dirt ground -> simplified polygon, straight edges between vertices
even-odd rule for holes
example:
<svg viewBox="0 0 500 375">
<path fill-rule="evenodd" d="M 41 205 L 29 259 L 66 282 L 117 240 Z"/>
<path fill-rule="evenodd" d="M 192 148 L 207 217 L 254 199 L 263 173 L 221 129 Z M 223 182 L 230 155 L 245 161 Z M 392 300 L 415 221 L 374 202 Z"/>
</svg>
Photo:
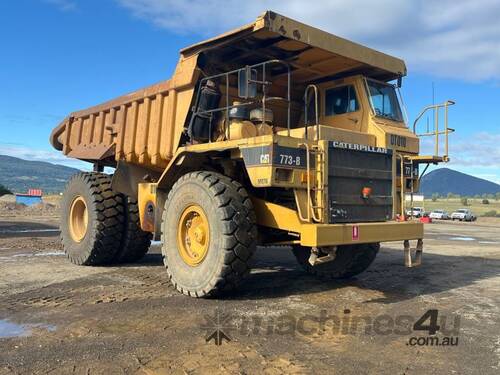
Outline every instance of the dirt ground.
<svg viewBox="0 0 500 375">
<path fill-rule="evenodd" d="M 437 223 L 426 226 L 424 263 L 420 268 L 406 269 L 403 264 L 402 243 L 384 244 L 375 262 L 366 272 L 351 280 L 340 282 L 321 282 L 303 273 L 287 248 L 260 248 L 256 254 L 253 272 L 238 292 L 223 299 L 194 299 L 180 295 L 169 286 L 157 243 L 140 263 L 116 267 L 77 267 L 67 261 L 58 242 L 56 215 L 12 215 L 5 213 L 0 219 L 0 374 L 124 374 L 261 373 L 270 374 L 303 373 L 356 374 L 373 373 L 410 374 L 499 374 L 500 368 L 500 220 L 471 223 Z M 439 329 L 435 336 L 421 330 L 413 330 L 414 323 L 428 310 L 437 309 Z M 445 338 L 457 339 L 456 345 L 444 345 Z M 430 345 L 436 336 L 442 345 Z"/>
</svg>

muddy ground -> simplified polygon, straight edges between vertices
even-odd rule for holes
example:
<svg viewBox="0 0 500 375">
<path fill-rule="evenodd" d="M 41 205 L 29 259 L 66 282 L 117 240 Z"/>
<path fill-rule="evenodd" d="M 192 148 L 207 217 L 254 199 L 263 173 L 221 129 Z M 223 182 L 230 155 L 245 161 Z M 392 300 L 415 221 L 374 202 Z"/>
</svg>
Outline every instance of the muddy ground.
<svg viewBox="0 0 500 375">
<path fill-rule="evenodd" d="M 342 282 L 320 282 L 302 272 L 287 248 L 258 249 L 253 271 L 239 292 L 222 300 L 194 299 L 180 295 L 169 286 L 157 244 L 140 263 L 118 267 L 80 267 L 69 264 L 61 250 L 57 236 L 57 218 L 52 216 L 28 217 L 0 217 L 0 374 L 118 374 L 265 373 L 269 374 L 300 373 L 362 374 L 367 373 L 416 374 L 432 373 L 455 374 L 499 374 L 500 368 L 500 222 L 456 223 L 439 223 L 426 226 L 424 263 L 420 268 L 408 269 L 404 268 L 401 244 L 384 244 L 378 257 L 368 271 L 351 280 Z M 428 309 L 437 309 L 439 329 L 432 337 L 422 330 L 413 331 L 413 325 Z M 449 336 L 455 345 L 430 345 L 436 336 L 442 344 Z M 215 331 L 214 340 L 205 341 Z M 215 345 L 218 336 L 222 345 Z"/>
</svg>

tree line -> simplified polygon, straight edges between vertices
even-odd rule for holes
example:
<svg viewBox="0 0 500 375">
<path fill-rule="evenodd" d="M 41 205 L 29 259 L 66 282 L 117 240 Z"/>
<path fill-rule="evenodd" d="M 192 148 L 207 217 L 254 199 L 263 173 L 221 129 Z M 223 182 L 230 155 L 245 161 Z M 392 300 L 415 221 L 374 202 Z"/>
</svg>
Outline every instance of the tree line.
<svg viewBox="0 0 500 375">
<path fill-rule="evenodd" d="M 461 201 L 465 200 L 467 202 L 468 199 L 475 199 L 477 200 L 482 199 L 482 203 L 484 204 L 488 204 L 490 199 L 491 200 L 496 200 L 496 201 L 500 200 L 500 192 L 498 192 L 494 194 L 484 194 L 480 195 L 478 194 L 469 196 L 465 195 L 465 196 L 457 194 L 451 193 L 451 192 L 446 195 L 441 195 L 436 193 L 432 194 L 431 199 L 431 200 L 435 202 L 439 199 L 461 199 Z"/>
</svg>

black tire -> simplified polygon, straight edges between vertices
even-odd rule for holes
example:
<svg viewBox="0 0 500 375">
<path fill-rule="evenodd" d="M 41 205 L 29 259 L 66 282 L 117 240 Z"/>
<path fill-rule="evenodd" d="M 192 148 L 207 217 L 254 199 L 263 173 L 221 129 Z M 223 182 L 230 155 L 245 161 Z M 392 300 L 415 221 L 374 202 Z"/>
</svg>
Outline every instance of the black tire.
<svg viewBox="0 0 500 375">
<path fill-rule="evenodd" d="M 297 246 L 293 247 L 293 252 L 298 262 L 307 272 L 320 278 L 329 280 L 334 279 L 342 279 L 352 277 L 366 270 L 374 260 L 380 248 L 380 243 L 369 243 L 371 244 L 348 245 L 338 246 L 335 259 L 331 261 L 313 266 L 308 262 L 311 252 L 311 248 Z"/>
<path fill-rule="evenodd" d="M 117 263 L 132 263 L 142 259 L 148 251 L 151 244 L 152 237 L 152 233 L 143 231 L 140 225 L 139 209 L 136 201 L 129 197 L 123 196 L 124 209 L 125 215 L 125 222 L 121 246 L 113 261 Z"/>
<path fill-rule="evenodd" d="M 251 201 L 245 189 L 237 182 L 216 172 L 199 171 L 189 173 L 181 177 L 173 186 L 168 196 L 162 216 L 162 252 L 168 276 L 175 288 L 181 293 L 195 297 L 214 296 L 230 290 L 234 289 L 249 272 L 251 258 L 256 248 L 257 237 L 256 218 Z M 206 255 L 200 263 L 194 266 L 184 261 L 180 253 L 177 237 L 178 226 L 182 215 L 188 207 L 194 205 L 200 206 L 209 221 L 209 240 Z"/>
<path fill-rule="evenodd" d="M 103 265 L 111 263 L 119 249 L 121 243 L 124 223 L 124 209 L 122 196 L 113 192 L 111 188 L 111 177 L 102 173 L 78 173 L 71 178 L 67 185 L 62 199 L 61 232 L 61 239 L 65 253 L 71 262 L 78 265 Z M 76 241 L 71 235 L 69 219 L 71 208 L 74 201 L 81 198 L 85 201 L 88 217 L 87 227 L 83 239 Z"/>
</svg>

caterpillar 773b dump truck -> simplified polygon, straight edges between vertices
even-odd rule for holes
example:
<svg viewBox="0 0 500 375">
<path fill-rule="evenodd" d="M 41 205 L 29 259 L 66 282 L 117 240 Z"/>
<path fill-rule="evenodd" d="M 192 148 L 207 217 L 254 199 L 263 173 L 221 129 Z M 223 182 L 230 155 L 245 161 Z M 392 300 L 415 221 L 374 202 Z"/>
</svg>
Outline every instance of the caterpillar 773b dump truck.
<svg viewBox="0 0 500 375">
<path fill-rule="evenodd" d="M 70 114 L 51 134 L 51 145 L 70 157 L 93 163 L 94 172 L 75 174 L 64 191 L 61 236 L 65 251 L 72 262 L 83 266 L 136 261 L 148 251 L 152 238 L 161 239 L 164 262 L 170 280 L 180 292 L 197 297 L 220 294 L 237 286 L 247 273 L 256 246 L 290 245 L 299 263 L 309 272 L 321 278 L 346 278 L 364 271 L 374 260 L 382 241 L 402 241 L 407 266 L 419 265 L 422 252 L 423 224 L 405 216 L 405 195 L 417 191 L 419 182 L 419 164 L 447 162 L 448 126 L 440 129 L 436 121 L 434 130 L 425 132 L 437 141 L 434 155 L 419 156 L 419 135 L 407 127 L 397 90 L 407 72 L 403 61 L 269 11 L 246 26 L 181 50 L 179 62 L 171 79 L 93 107 Z M 454 103 L 449 101 L 431 108 L 435 112 Z M 114 168 L 113 176 L 103 173 L 105 166 Z M 445 147 L 437 145 L 440 138 L 446 141 Z"/>
</svg>

